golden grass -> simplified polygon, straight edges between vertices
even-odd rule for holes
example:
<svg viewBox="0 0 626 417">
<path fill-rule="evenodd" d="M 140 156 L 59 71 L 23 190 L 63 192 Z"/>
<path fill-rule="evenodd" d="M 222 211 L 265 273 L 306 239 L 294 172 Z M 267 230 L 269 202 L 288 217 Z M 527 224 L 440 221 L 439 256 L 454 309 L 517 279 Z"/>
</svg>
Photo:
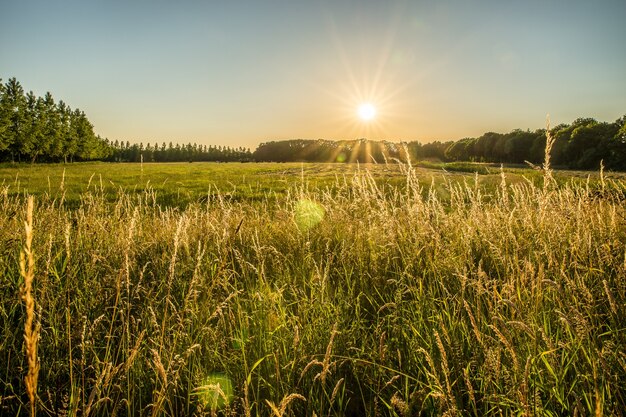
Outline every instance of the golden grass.
<svg viewBox="0 0 626 417">
<path fill-rule="evenodd" d="M 25 385 L 30 403 L 30 410 L 31 416 L 36 416 L 37 384 L 40 365 L 37 353 L 37 348 L 39 337 L 39 323 L 35 324 L 35 301 L 33 295 L 33 284 L 35 276 L 35 264 L 34 255 L 32 250 L 33 230 L 33 214 L 34 200 L 32 196 L 27 199 L 26 220 L 24 224 L 25 234 L 25 241 L 22 252 L 20 254 L 20 272 L 23 279 L 22 295 L 21 296 L 26 308 L 26 317 L 24 325 L 24 340 L 26 356 L 28 364 L 28 372 L 25 378 Z"/>
<path fill-rule="evenodd" d="M 552 183 L 549 188 L 534 179 L 511 183 L 503 169 L 496 183 L 474 178 L 444 176 L 434 181 L 405 165 L 406 185 L 400 188 L 379 183 L 366 170 L 338 180 L 334 189 L 308 191 L 305 180 L 281 200 L 231 201 L 217 199 L 180 208 L 159 206 L 151 194 L 123 194 L 113 203 L 97 191 L 84 193 L 81 204 L 71 210 L 52 197 L 38 199 L 36 217 L 21 197 L 0 192 L 0 332 L 0 359 L 7 369 L 0 373 L 0 414 L 18 415 L 28 401 L 32 414 L 105 416 L 250 415 L 270 416 L 319 415 L 494 415 L 501 409 L 503 415 L 620 415 L 625 406 L 626 352 L 626 208 L 622 205 L 624 182 L 606 178 L 586 183 Z M 296 222 L 298 202 L 304 199 L 318 203 L 324 212 L 317 224 L 303 229 Z M 44 233 L 33 234 L 33 220 Z M 14 296 L 22 287 L 22 301 Z"/>
</svg>

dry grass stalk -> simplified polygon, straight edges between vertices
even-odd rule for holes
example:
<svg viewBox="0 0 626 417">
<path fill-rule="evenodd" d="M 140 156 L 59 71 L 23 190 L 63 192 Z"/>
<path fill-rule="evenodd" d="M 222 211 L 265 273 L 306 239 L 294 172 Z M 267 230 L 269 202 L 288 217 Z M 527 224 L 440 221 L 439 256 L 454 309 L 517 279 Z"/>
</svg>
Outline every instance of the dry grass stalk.
<svg viewBox="0 0 626 417">
<path fill-rule="evenodd" d="M 431 387 L 431 395 L 436 395 L 437 393 L 443 396 L 443 387 L 437 373 L 437 369 L 436 368 L 433 360 L 429 353 L 423 348 L 419 348 L 418 351 L 424 355 L 427 362 L 432 372 L 426 372 L 433 380 L 435 384 L 435 387 Z M 436 388 L 437 391 L 432 390 L 432 388 Z"/>
<path fill-rule="evenodd" d="M 600 171 L 599 175 L 600 177 L 601 189 L 602 193 L 604 193 L 606 188 L 606 185 L 604 171 L 605 168 L 603 160 L 601 160 L 600 163 Z"/>
<path fill-rule="evenodd" d="M 606 279 L 602 280 L 602 281 L 605 293 L 609 302 L 610 308 L 614 315 L 617 315 L 618 311 L 618 308 L 614 298 L 606 280 Z"/>
<path fill-rule="evenodd" d="M 306 402 L 306 398 L 299 394 L 293 393 L 284 397 L 281 401 L 278 407 L 270 400 L 266 400 L 266 402 L 270 407 L 274 416 L 281 417 L 285 415 L 286 410 L 289 403 L 296 399 L 299 399 Z"/>
<path fill-rule="evenodd" d="M 134 346 L 131 350 L 126 361 L 124 365 L 124 368 L 126 372 L 131 368 L 139 352 L 140 347 L 146 332 L 147 331 L 143 330 L 138 337 Z"/>
<path fill-rule="evenodd" d="M 473 314 L 469 305 L 466 300 L 463 300 L 465 309 L 469 316 L 471 325 L 472 325 L 472 329 L 477 340 L 481 346 L 484 346 L 481 334 L 477 326 L 475 318 Z"/>
<path fill-rule="evenodd" d="M 329 371 L 331 364 L 330 360 L 332 351 L 333 343 L 335 337 L 338 332 L 337 329 L 338 324 L 335 323 L 331 332 L 331 335 L 324 358 L 322 364 L 322 370 L 315 378 L 319 377 L 323 383 L 324 383 Z"/>
<path fill-rule="evenodd" d="M 294 334 L 292 347 L 295 349 L 299 346 L 300 342 L 300 336 L 299 327 L 297 323 L 295 324 L 294 325 Z"/>
<path fill-rule="evenodd" d="M 410 408 L 408 404 L 402 398 L 398 393 L 395 393 L 391 399 L 390 403 L 394 410 L 399 414 L 404 417 L 409 417 L 410 415 Z"/>
<path fill-rule="evenodd" d="M 471 381 L 468 368 L 464 368 L 463 373 L 464 382 L 465 382 L 468 391 L 468 395 L 470 399 L 472 406 L 475 410 L 476 405 L 476 401 L 474 392 L 475 392 L 473 387 Z"/>
<path fill-rule="evenodd" d="M 455 402 L 454 395 L 452 391 L 452 387 L 449 376 L 450 374 L 446 352 L 440 337 L 439 333 L 436 331 L 434 332 L 438 348 L 440 352 L 441 356 L 441 363 L 442 371 L 444 375 L 446 386 L 447 399 L 449 403 L 449 407 L 453 410 Z"/>
<path fill-rule="evenodd" d="M 336 384 L 332 392 L 330 401 L 331 405 L 333 403 L 335 399 L 337 394 L 338 394 L 341 387 L 344 382 L 344 378 L 341 378 Z"/>
<path fill-rule="evenodd" d="M 498 338 L 502 343 L 511 356 L 512 358 L 515 373 L 518 374 L 520 370 L 520 367 L 518 359 L 512 344 L 511 343 L 498 328 L 498 327 L 494 325 L 488 326 L 492 329 Z"/>
<path fill-rule="evenodd" d="M 504 206 L 508 206 L 509 200 L 509 191 L 508 193 L 506 178 L 504 170 L 503 164 L 501 164 L 500 169 L 501 182 L 500 184 L 501 196 L 501 200 Z"/>
<path fill-rule="evenodd" d="M 160 355 L 158 351 L 154 349 L 150 349 L 150 350 L 153 355 L 153 362 L 154 368 L 157 372 L 157 373 L 161 380 L 163 386 L 167 386 L 168 384 L 168 380 L 167 373 L 161 359 Z"/>
<path fill-rule="evenodd" d="M 532 357 L 528 355 L 524 371 L 524 375 L 522 383 L 520 387 L 519 398 L 521 404 L 524 410 L 524 415 L 529 417 L 533 415 L 530 405 L 530 390 L 529 386 L 530 376 L 530 370 L 532 362 Z"/>
<path fill-rule="evenodd" d="M 114 366 L 109 362 L 105 364 L 96 381 L 91 392 L 87 403 L 85 407 L 83 415 L 88 417 L 91 412 L 91 410 L 97 406 L 104 398 L 99 398 L 101 393 L 106 389 L 107 382 L 110 381 L 110 375 Z"/>
<path fill-rule="evenodd" d="M 168 380 L 168 373 L 165 368 L 161 359 L 159 351 L 155 349 L 150 349 L 153 356 L 153 362 L 152 360 L 153 367 L 161 382 L 160 390 L 154 392 L 155 399 L 152 404 L 152 409 L 151 416 L 155 417 L 160 413 L 162 405 L 165 400 L 166 392 L 169 387 Z"/>
<path fill-rule="evenodd" d="M 554 180 L 552 173 L 551 164 L 551 153 L 555 140 L 550 131 L 550 119 L 548 114 L 546 121 L 546 143 L 544 161 L 543 167 L 544 177 L 544 193 L 547 192 Z"/>
<path fill-rule="evenodd" d="M 330 371 L 330 367 L 335 363 L 330 362 L 333 344 L 335 335 L 338 333 L 337 328 L 337 323 L 335 323 L 331 332 L 331 336 L 329 341 L 323 361 L 320 361 L 316 359 L 312 359 L 305 367 L 301 373 L 300 378 L 301 380 L 309 369 L 314 366 L 321 366 L 322 370 L 317 374 L 315 375 L 314 380 L 321 379 L 322 383 L 324 383 L 326 378 Z"/>
<path fill-rule="evenodd" d="M 24 331 L 24 335 L 26 355 L 28 363 L 28 372 L 25 378 L 25 384 L 30 403 L 31 416 L 35 416 L 37 386 L 39 367 L 39 360 L 37 356 L 37 348 L 39 336 L 39 324 L 34 324 L 35 318 L 35 302 L 32 292 L 34 277 L 34 258 L 32 250 L 33 224 L 33 211 L 34 201 L 31 195 L 27 202 L 27 209 L 25 225 L 25 241 L 23 249 L 20 255 L 20 271 L 24 281 L 21 293 L 26 307 L 26 317 Z"/>
</svg>

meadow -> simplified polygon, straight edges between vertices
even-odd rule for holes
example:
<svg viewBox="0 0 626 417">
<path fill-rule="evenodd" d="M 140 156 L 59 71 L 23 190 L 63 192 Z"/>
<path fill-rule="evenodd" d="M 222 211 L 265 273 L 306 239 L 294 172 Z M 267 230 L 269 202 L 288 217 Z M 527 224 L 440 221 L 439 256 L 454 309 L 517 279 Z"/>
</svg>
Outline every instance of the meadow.
<svg viewBox="0 0 626 417">
<path fill-rule="evenodd" d="M 621 174 L 543 171 L 472 164 L 441 165 L 259 164 L 121 164 L 91 163 L 84 164 L 0 166 L 0 415 L 163 416 L 202 415 L 247 416 L 338 416 L 625 415 L 626 405 L 626 181 Z"/>
</svg>

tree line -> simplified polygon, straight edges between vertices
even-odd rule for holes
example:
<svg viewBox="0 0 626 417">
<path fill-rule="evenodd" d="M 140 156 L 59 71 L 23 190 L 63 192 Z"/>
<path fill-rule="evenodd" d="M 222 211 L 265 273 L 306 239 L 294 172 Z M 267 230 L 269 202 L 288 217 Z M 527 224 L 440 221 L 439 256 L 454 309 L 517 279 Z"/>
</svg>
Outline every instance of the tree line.
<svg viewBox="0 0 626 417">
<path fill-rule="evenodd" d="M 137 144 L 116 141 L 112 142 L 95 134 L 93 125 L 81 109 L 73 109 L 60 99 L 57 103 L 49 91 L 42 97 L 38 97 L 31 91 L 26 93 L 17 79 L 12 77 L 4 84 L 0 78 L 0 161 L 25 162 L 59 162 L 88 161 L 93 160 L 127 162 L 224 161 L 250 161 L 252 154 L 250 149 L 200 145 L 194 143 L 182 144 L 149 144 L 144 147 L 143 143 Z"/>
<path fill-rule="evenodd" d="M 399 143 L 361 139 L 351 140 L 299 139 L 263 142 L 253 152 L 242 147 L 237 148 L 176 143 L 132 144 L 128 142 L 110 141 L 95 134 L 93 125 L 81 109 L 73 109 L 60 99 L 57 103 L 49 92 L 38 98 L 32 91 L 27 93 L 14 77 L 4 83 L 0 80 L 0 161 L 35 162 L 66 162 L 96 160 L 122 162 L 231 161 L 312 162 L 390 162 L 412 160 L 470 161 L 518 164 L 528 162 L 536 164 L 543 162 L 546 139 L 546 130 L 525 131 L 517 129 L 507 133 L 488 132 L 477 138 L 466 138 L 456 141 L 421 143 L 416 141 Z M 552 161 L 555 166 L 577 169 L 597 169 L 602 161 L 607 169 L 626 171 L 626 115 L 611 123 L 597 121 L 591 118 L 580 118 L 569 124 L 561 124 L 549 130 L 555 140 L 552 150 Z"/>
<path fill-rule="evenodd" d="M 554 142 L 551 153 L 551 160 L 554 165 L 574 169 L 597 169 L 602 161 L 609 170 L 626 170 L 626 115 L 612 123 L 599 122 L 592 118 L 580 118 L 569 124 L 560 124 L 549 130 Z M 527 161 L 536 164 L 543 161 L 546 142 L 546 130 L 526 131 L 516 129 L 506 134 L 488 132 L 477 138 L 467 138 L 451 143 L 444 152 L 447 160 L 510 163 L 523 163 Z"/>
<path fill-rule="evenodd" d="M 294 162 L 298 161 L 317 162 L 385 162 L 404 161 L 409 158 L 414 161 L 425 160 L 486 162 L 520 164 L 528 162 L 535 164 L 541 163 L 545 157 L 546 129 L 540 129 L 533 131 L 516 129 L 508 133 L 488 132 L 477 138 L 465 138 L 457 141 L 435 142 L 423 144 L 417 141 L 398 143 L 361 139 L 348 141 L 312 140 L 299 139 L 282 141 L 272 141 L 261 143 L 252 156 L 254 161 Z M 561 124 L 549 130 L 555 141 L 551 153 L 552 165 L 573 169 L 597 169 L 602 161 L 607 169 L 626 171 L 626 115 L 611 123 L 597 121 L 591 118 L 580 118 L 569 124 Z"/>
<path fill-rule="evenodd" d="M 387 163 L 406 162 L 410 160 L 436 160 L 447 161 L 446 151 L 455 142 L 441 142 L 437 141 L 423 144 L 417 141 L 405 142 L 373 141 L 362 138 L 360 139 L 339 141 L 320 139 L 315 140 L 297 139 L 265 142 L 260 144 L 252 155 L 253 161 L 266 162 L 321 162 L 374 163 Z"/>
<path fill-rule="evenodd" d="M 179 161 L 192 162 L 196 161 L 205 162 L 247 162 L 252 160 L 252 150 L 241 147 L 237 148 L 233 148 L 226 146 L 215 146 L 199 145 L 195 143 L 181 144 L 172 142 L 159 144 L 157 143 L 144 145 L 143 143 L 137 144 L 130 144 L 130 142 L 120 142 L 116 141 L 110 144 L 112 151 L 111 155 L 105 161 L 126 162 L 181 162 Z"/>
<path fill-rule="evenodd" d="M 363 139 L 344 141 L 337 141 L 321 139 L 316 140 L 298 139 L 291 140 L 272 141 L 260 144 L 252 155 L 255 161 L 288 162 L 304 161 L 309 162 L 358 162 L 387 161 L 391 162 L 395 160 L 404 159 L 402 148 L 399 144 L 385 141 L 370 141 Z"/>
<path fill-rule="evenodd" d="M 72 108 L 60 99 L 57 103 L 49 92 L 43 97 L 38 97 L 32 92 L 25 93 L 23 88 L 14 77 L 3 83 L 0 78 L 0 161 L 42 161 L 49 162 L 103 159 L 110 154 L 108 143 L 94 133 L 93 126 L 82 110 Z"/>
</svg>

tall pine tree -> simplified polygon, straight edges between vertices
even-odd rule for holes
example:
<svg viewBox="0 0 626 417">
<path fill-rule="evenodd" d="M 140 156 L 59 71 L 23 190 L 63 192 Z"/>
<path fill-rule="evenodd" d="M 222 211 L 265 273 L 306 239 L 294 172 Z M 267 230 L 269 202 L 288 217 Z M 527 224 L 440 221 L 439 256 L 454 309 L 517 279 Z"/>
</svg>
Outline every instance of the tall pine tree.
<svg viewBox="0 0 626 417">
<path fill-rule="evenodd" d="M 19 151 L 21 146 L 21 141 L 24 134 L 26 120 L 25 117 L 26 99 L 24 95 L 24 90 L 16 78 L 11 78 L 5 85 L 4 102 L 2 107 L 6 106 L 6 110 L 8 114 L 8 125 L 4 135 L 4 139 L 5 145 L 11 156 L 11 160 L 19 159 L 20 155 Z"/>
</svg>

